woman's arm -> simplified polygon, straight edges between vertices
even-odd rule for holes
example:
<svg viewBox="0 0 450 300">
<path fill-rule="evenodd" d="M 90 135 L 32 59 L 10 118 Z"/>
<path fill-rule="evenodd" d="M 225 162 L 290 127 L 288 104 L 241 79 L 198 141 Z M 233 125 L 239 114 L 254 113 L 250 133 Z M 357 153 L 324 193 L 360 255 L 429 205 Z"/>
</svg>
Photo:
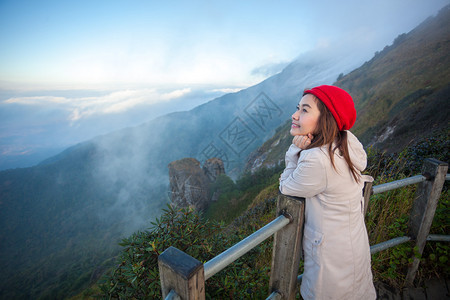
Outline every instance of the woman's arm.
<svg viewBox="0 0 450 300">
<path fill-rule="evenodd" d="M 325 167 L 322 162 L 321 154 L 319 149 L 315 148 L 316 149 L 307 150 L 302 152 L 294 169 L 291 165 L 287 166 L 280 179 L 280 192 L 286 195 L 308 198 L 318 194 L 324 190 L 327 184 L 326 171 Z"/>
<path fill-rule="evenodd" d="M 311 144 L 311 142 L 314 136 L 311 134 L 306 135 L 297 135 L 293 137 L 292 143 L 285 156 L 285 163 L 286 167 L 284 171 L 280 177 L 280 181 L 285 179 L 294 171 L 297 166 L 299 157 L 301 151 Z"/>
<path fill-rule="evenodd" d="M 292 143 L 285 155 L 285 165 L 286 165 L 285 169 L 281 175 L 280 180 L 280 181 L 284 180 L 296 169 L 298 162 L 301 149 Z"/>
</svg>

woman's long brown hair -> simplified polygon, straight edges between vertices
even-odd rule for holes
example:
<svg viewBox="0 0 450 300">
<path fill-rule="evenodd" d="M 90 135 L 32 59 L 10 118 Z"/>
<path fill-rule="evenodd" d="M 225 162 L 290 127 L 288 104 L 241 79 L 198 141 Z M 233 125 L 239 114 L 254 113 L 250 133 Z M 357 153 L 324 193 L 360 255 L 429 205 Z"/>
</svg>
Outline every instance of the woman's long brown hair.
<svg viewBox="0 0 450 300">
<path fill-rule="evenodd" d="M 328 150 L 331 162 L 334 169 L 337 170 L 334 161 L 334 152 L 339 149 L 339 154 L 343 156 L 355 181 L 359 182 L 360 176 L 350 158 L 348 147 L 347 131 L 340 131 L 337 125 L 336 121 L 331 113 L 323 103 L 315 95 L 311 95 L 315 97 L 316 103 L 320 112 L 317 127 L 319 130 L 314 135 L 314 137 L 310 145 L 305 148 L 310 150 L 311 148 L 320 147 L 324 145 L 328 145 Z M 334 142 L 334 148 L 332 147 Z"/>
</svg>

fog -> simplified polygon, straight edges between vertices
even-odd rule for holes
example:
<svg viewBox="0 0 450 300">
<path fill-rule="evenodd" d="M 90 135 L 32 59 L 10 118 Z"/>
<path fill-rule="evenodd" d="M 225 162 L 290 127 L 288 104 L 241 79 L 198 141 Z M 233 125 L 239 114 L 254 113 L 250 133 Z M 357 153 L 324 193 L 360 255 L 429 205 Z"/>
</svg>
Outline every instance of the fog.
<svg viewBox="0 0 450 300">
<path fill-rule="evenodd" d="M 165 204 L 170 202 L 169 181 L 167 164 L 172 161 L 186 157 L 194 157 L 202 163 L 208 158 L 219 157 L 224 161 L 225 169 L 228 176 L 237 179 L 243 170 L 247 156 L 264 141 L 272 136 L 275 128 L 286 121 L 292 112 L 304 87 L 319 84 L 332 84 L 340 73 L 347 73 L 362 64 L 365 58 L 355 44 L 354 52 L 348 52 L 339 45 L 324 47 L 319 51 L 309 52 L 299 56 L 297 60 L 284 67 L 283 71 L 255 86 L 232 93 L 227 94 L 201 106 L 187 111 L 161 116 L 137 126 L 128 128 L 95 138 L 91 141 L 95 148 L 95 161 L 92 168 L 96 185 L 111 194 L 111 205 L 98 213 L 99 217 L 106 222 L 111 219 L 122 219 L 124 235 L 147 225 L 147 221 L 158 215 Z M 253 115 L 254 109 L 261 109 L 258 114 Z M 373 54 L 366 54 L 369 58 Z"/>
<path fill-rule="evenodd" d="M 449 2 L 444 0 L 422 1 L 403 1 L 349 1 L 342 3 L 331 1 L 317 1 L 313 3 L 285 3 L 281 4 L 255 3 L 235 9 L 223 4 L 182 3 L 175 9 L 163 6 L 158 11 L 161 15 L 155 19 L 149 18 L 144 11 L 152 15 L 153 10 L 133 6 L 138 15 L 124 15 L 119 6 L 111 6 L 110 16 L 101 13 L 101 19 L 81 13 L 78 6 L 69 8 L 74 10 L 73 17 L 64 19 L 67 7 L 40 6 L 18 7 L 14 2 L 4 1 L 0 10 L 0 28 L 9 28 L 0 32 L 5 47 L 0 50 L 0 164 L 0 170 L 11 168 L 32 166 L 72 145 L 119 129 L 138 125 L 170 112 L 188 110 L 222 95 L 252 86 L 278 73 L 295 59 L 308 57 L 311 63 L 321 58 L 321 53 L 337 48 L 350 67 L 356 67 L 389 44 L 400 34 L 411 30 L 427 17 L 432 15 Z M 130 20 L 121 31 L 114 31 L 118 22 L 112 18 L 117 13 Z M 65 30 L 73 30 L 71 42 L 64 40 L 58 30 L 62 23 Z M 46 43 L 35 43 L 38 33 L 44 35 Z M 27 22 L 32 24 L 33 30 L 22 31 Z M 91 25 L 70 27 L 71 22 Z M 145 25 L 138 23 L 139 17 L 149 21 Z M 47 27 L 40 21 L 47 16 Z M 176 18 L 179 13 L 190 20 Z M 92 11 L 104 9 L 100 4 Z M 76 40 L 79 44 L 76 48 L 72 47 Z M 142 33 L 151 28 L 147 36 Z M 52 11 L 55 19 L 48 17 Z M 101 21 L 107 25 L 98 26 Z"/>
<path fill-rule="evenodd" d="M 18 92 L 8 91 L 0 91 L 0 170 L 11 168 L 32 166 L 45 159 L 60 152 L 66 148 L 98 136 L 124 128 L 135 126 L 165 114 L 176 111 L 185 111 L 228 92 L 240 88 L 232 87 L 223 91 L 216 87 L 178 88 L 160 90 L 143 88 L 114 91 L 98 91 L 94 90 Z"/>
</svg>

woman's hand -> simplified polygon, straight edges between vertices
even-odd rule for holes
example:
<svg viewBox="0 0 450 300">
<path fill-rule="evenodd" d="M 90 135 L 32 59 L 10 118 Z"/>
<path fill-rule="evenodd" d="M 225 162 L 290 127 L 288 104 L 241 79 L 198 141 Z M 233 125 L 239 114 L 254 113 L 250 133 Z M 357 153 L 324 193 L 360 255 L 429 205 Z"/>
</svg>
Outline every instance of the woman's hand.
<svg viewBox="0 0 450 300">
<path fill-rule="evenodd" d="M 305 135 L 298 135 L 294 136 L 292 143 L 302 150 L 306 149 L 306 147 L 310 145 L 314 137 L 312 134 L 309 134 Z"/>
</svg>

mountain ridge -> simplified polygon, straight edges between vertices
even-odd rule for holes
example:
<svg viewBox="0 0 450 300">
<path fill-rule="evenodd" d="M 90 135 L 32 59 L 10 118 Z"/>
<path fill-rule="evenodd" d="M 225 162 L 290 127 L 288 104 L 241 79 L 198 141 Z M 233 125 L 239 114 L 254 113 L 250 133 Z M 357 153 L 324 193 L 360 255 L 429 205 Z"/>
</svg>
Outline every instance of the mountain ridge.
<svg viewBox="0 0 450 300">
<path fill-rule="evenodd" d="M 387 46 L 380 52 L 375 53 L 373 58 L 348 74 L 339 76 L 337 81 L 332 84 L 348 90 L 354 100 L 358 115 L 354 127 L 350 130 L 356 134 L 366 147 L 371 146 L 381 151 L 393 152 L 401 150 L 407 146 L 431 136 L 437 136 L 449 133 L 450 97 L 450 56 L 446 54 L 450 52 L 450 6 L 446 6 L 434 17 L 428 18 L 417 27 L 408 33 L 399 35 L 391 46 Z M 276 134 L 269 139 L 259 148 L 250 154 L 246 163 L 245 171 L 254 172 L 263 167 L 269 168 L 283 163 L 284 153 L 291 143 L 292 138 L 289 134 L 290 120 L 277 129 Z M 385 81 L 390 82 L 397 77 L 405 78 L 404 61 L 412 58 L 399 59 L 397 64 L 395 58 L 401 58 L 405 47 L 409 46 L 408 52 L 416 53 L 413 58 L 417 60 L 423 49 L 420 45 L 420 41 L 427 41 L 427 47 L 423 52 L 425 56 L 430 56 L 429 49 L 442 48 L 428 59 L 428 63 L 415 64 L 417 73 L 424 69 L 428 75 L 427 79 L 417 83 L 418 79 L 410 79 L 416 85 L 408 84 L 406 91 L 402 85 L 385 87 Z M 380 75 L 380 65 L 384 64 L 385 59 L 390 61 L 388 74 Z M 433 60 L 440 61 L 441 65 L 438 69 L 434 68 L 434 64 L 429 61 Z M 381 106 L 381 110 L 375 106 Z M 434 33 L 429 36 L 428 32 Z M 366 125 L 371 123 L 372 127 Z"/>
<path fill-rule="evenodd" d="M 377 53 L 372 59 L 334 83 L 345 89 L 353 96 L 358 113 L 358 117 L 353 130 L 365 144 L 370 144 L 388 151 L 397 151 L 416 138 L 422 138 L 424 133 L 428 133 L 427 127 L 433 127 L 437 130 L 444 130 L 448 125 L 447 116 L 449 112 L 448 97 L 448 91 L 450 80 L 450 25 L 450 6 L 446 6 L 433 18 L 429 18 L 408 33 L 399 35 L 394 41 L 393 45 L 385 47 L 382 51 Z M 441 95 L 434 101 L 436 108 L 430 108 L 426 102 L 434 95 Z M 428 115 L 424 117 L 420 116 L 420 110 L 429 110 Z M 384 112 L 394 110 L 395 117 Z M 402 127 L 398 124 L 403 122 L 409 124 Z M 407 120 L 421 121 L 416 124 Z M 435 119 L 435 123 L 429 120 Z"/>
</svg>

